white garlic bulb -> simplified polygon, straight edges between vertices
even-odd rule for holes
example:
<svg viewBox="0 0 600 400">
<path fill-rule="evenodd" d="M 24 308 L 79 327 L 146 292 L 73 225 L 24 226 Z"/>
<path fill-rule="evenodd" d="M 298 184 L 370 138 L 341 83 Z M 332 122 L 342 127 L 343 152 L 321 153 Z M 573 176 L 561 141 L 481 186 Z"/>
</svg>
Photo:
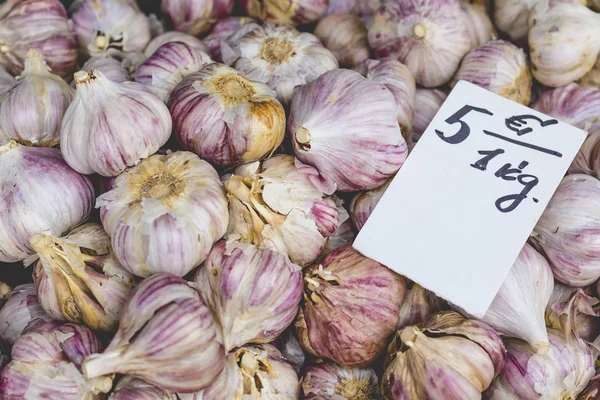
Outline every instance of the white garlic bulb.
<svg viewBox="0 0 600 400">
<path fill-rule="evenodd" d="M 171 117 L 165 104 L 149 89 L 139 83 L 129 82 L 116 83 L 108 79 L 99 71 L 93 69 L 90 73 L 81 70 L 74 75 L 77 87 L 76 94 L 64 117 L 61 132 L 61 150 L 64 158 L 73 169 L 84 174 L 98 173 L 104 176 L 115 176 L 137 163 L 143 158 L 153 154 L 167 141 L 171 132 Z"/>
<path fill-rule="evenodd" d="M 520 42 L 527 38 L 528 30 L 529 32 L 528 19 L 529 13 L 534 6 L 539 0 L 494 0 L 494 11 L 493 16 L 495 25 L 497 26 L 499 30 L 509 35 L 512 40 Z"/>
<path fill-rule="evenodd" d="M 98 198 L 97 204 L 100 208 L 102 224 L 110 236 L 114 253 L 125 269 L 138 276 L 144 277 L 160 272 L 168 272 L 181 277 L 197 266 L 206 258 L 213 244 L 225 233 L 228 222 L 227 201 L 218 174 L 211 165 L 189 152 L 175 152 L 167 155 L 154 155 L 142 161 L 116 178 L 112 189 Z"/>
<path fill-rule="evenodd" d="M 583 86 L 589 86 L 593 87 L 600 88 L 600 56 L 593 68 L 580 79 L 578 81 L 579 84 Z M 1 88 L 0 91 L 1 93 Z"/>
<path fill-rule="evenodd" d="M 480 46 L 497 37 L 496 31 L 493 25 L 485 5 L 481 4 L 473 3 L 472 0 L 462 0 L 461 4 L 466 20 L 466 24 L 471 40 L 471 47 L 474 48 Z"/>
<path fill-rule="evenodd" d="M 323 46 L 317 37 L 309 33 L 302 33 L 290 26 L 277 26 L 267 23 L 263 26 L 257 27 L 239 39 L 233 50 L 238 57 L 234 64 L 235 68 L 253 80 L 264 83 L 277 92 L 277 98 L 282 104 L 287 105 L 293 96 L 294 87 L 303 85 L 314 80 L 327 71 L 337 68 L 338 64 L 334 54 Z"/>
<path fill-rule="evenodd" d="M 369 58 L 370 50 L 367 38 L 368 30 L 363 20 L 359 17 L 351 14 L 343 13 L 335 13 L 325 17 L 319 22 L 314 31 L 314 35 L 320 39 L 328 50 L 334 54 L 341 67 L 353 68 Z"/>
</svg>

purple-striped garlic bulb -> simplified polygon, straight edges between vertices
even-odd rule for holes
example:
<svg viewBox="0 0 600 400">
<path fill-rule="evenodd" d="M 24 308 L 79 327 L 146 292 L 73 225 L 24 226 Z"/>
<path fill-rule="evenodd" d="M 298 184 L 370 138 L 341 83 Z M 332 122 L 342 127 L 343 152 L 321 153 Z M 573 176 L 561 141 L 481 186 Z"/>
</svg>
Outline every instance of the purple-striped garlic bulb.
<svg viewBox="0 0 600 400">
<path fill-rule="evenodd" d="M 182 279 L 174 275 L 161 273 L 149 277 L 136 286 L 123 308 L 118 331 L 104 352 L 88 356 L 82 366 L 84 376 L 88 379 L 103 377 L 112 380 L 115 373 L 129 375 L 142 379 L 148 383 L 173 392 L 191 393 L 196 392 L 210 385 L 222 370 L 226 354 L 224 350 L 219 329 L 210 310 L 195 289 Z"/>
<path fill-rule="evenodd" d="M 241 0 L 241 4 L 245 11 L 252 17 L 268 22 L 279 25 L 289 25 L 293 26 L 306 24 L 317 21 L 326 11 L 328 6 L 328 0 Z"/>
<path fill-rule="evenodd" d="M 303 266 L 310 264 L 320 255 L 326 244 L 327 239 L 333 236 L 340 225 L 349 216 L 341 211 L 334 199 L 326 195 L 295 167 L 296 159 L 288 155 L 277 155 L 262 162 L 257 162 L 238 167 L 233 175 L 224 177 L 229 202 L 230 220 L 227 232 L 230 239 L 236 239 L 285 254 L 296 264 Z"/>
<path fill-rule="evenodd" d="M 600 299 L 593 296 L 592 285 L 585 288 L 575 288 L 556 282 L 545 313 L 546 325 L 553 328 L 559 329 L 567 336 L 571 335 L 575 333 L 584 340 L 591 343 L 600 335 L 600 324 L 598 323 L 600 315 Z"/>
<path fill-rule="evenodd" d="M 290 26 L 277 26 L 267 23 L 262 26 L 257 27 L 239 39 L 232 49 L 236 55 L 234 67 L 250 79 L 265 84 L 277 93 L 277 99 L 283 104 L 287 106 L 293 97 L 295 87 L 313 81 L 327 71 L 338 68 L 338 63 L 333 53 L 323 46 L 317 37 L 309 33 L 302 33 Z"/>
<path fill-rule="evenodd" d="M 532 79 L 526 54 L 522 49 L 507 41 L 501 40 L 494 40 L 474 49 L 465 56 L 452 82 L 452 86 L 461 80 L 467 81 L 516 102 L 528 106 L 531 98 Z"/>
<path fill-rule="evenodd" d="M 456 22 L 465 19 L 461 6 L 460 0 L 445 0 L 434 2 L 427 0 L 416 0 L 411 2 L 392 1 L 383 4 L 376 14 L 373 23 L 369 28 L 368 38 L 371 47 L 374 51 L 376 58 L 391 58 L 396 59 L 405 64 L 413 74 L 417 83 L 426 87 L 435 87 L 447 83 L 452 77 L 457 69 L 462 58 L 471 48 L 471 36 L 465 23 Z"/>
<path fill-rule="evenodd" d="M 4 399 L 13 399 L 80 400 L 101 400 L 104 396 L 95 394 L 101 391 L 108 391 L 111 386 L 111 380 L 107 378 L 88 380 L 83 377 L 81 371 L 81 364 L 87 355 L 102 351 L 102 345 L 94 333 L 88 328 L 80 325 L 67 323 L 61 326 L 57 324 L 50 324 L 41 326 L 36 330 L 30 331 L 17 340 L 13 346 L 11 355 L 13 360 L 2 370 L 0 377 L 0 397 Z"/>
<path fill-rule="evenodd" d="M 463 317 L 455 312 L 446 311 L 436 314 L 424 324 L 406 327 L 398 332 L 389 345 L 382 382 L 384 398 L 395 399 L 418 400 L 429 398 L 434 399 L 480 399 L 482 393 L 502 370 L 506 361 L 506 352 L 503 342 L 493 329 L 484 323 Z"/>
<path fill-rule="evenodd" d="M 343 366 L 360 367 L 370 364 L 384 351 L 387 338 L 397 329 L 399 318 L 399 311 L 405 297 L 406 289 L 406 282 L 404 278 L 380 264 L 362 255 L 348 245 L 339 248 L 329 253 L 321 263 L 317 263 L 304 270 L 304 301 L 296 323 L 299 340 L 305 351 L 317 357 L 328 358 Z"/>
<path fill-rule="evenodd" d="M 173 120 L 173 131 L 178 141 L 184 149 L 192 151 L 205 160 L 218 167 L 224 167 L 257 160 L 273 152 L 283 141 L 285 128 L 285 112 L 279 101 L 275 97 L 275 92 L 263 84 L 248 78 L 234 69 L 222 64 L 212 63 L 205 66 L 195 73 L 189 75 L 172 91 L 168 104 Z"/>
<path fill-rule="evenodd" d="M 596 13 L 577 0 L 544 0 L 536 3 L 529 15 L 529 28 L 528 39 L 533 76 L 541 83 L 546 86 L 559 87 L 575 81 L 581 78 L 594 67 L 600 51 L 600 14 Z"/>
<path fill-rule="evenodd" d="M 398 329 L 413 325 L 417 325 L 426 321 L 434 314 L 438 312 L 449 308 L 446 301 L 437 296 L 432 292 L 413 282 L 409 282 L 407 286 L 407 293 L 405 299 L 400 308 L 399 314 L 400 318 L 399 320 Z"/>
<path fill-rule="evenodd" d="M 150 23 L 148 18 L 137 6 L 134 1 L 112 0 L 84 0 L 79 3 L 77 8 L 73 13 L 70 21 L 72 29 L 77 39 L 81 53 L 95 56 L 103 54 L 114 55 L 121 57 L 128 53 L 135 52 L 143 52 L 151 38 L 150 31 Z"/>
<path fill-rule="evenodd" d="M 466 20 L 465 22 L 471 38 L 471 48 L 476 48 L 492 40 L 497 38 L 497 34 L 485 4 L 481 3 L 475 3 L 471 0 L 461 0 L 461 6 Z"/>
<path fill-rule="evenodd" d="M 95 57 L 90 59 L 82 66 L 82 70 L 90 73 L 94 70 L 100 71 L 105 77 L 114 82 L 121 83 L 129 80 L 129 74 L 127 69 L 123 66 L 123 62 L 115 58 L 109 57 Z M 75 86 L 75 81 L 71 84 Z"/>
<path fill-rule="evenodd" d="M 54 320 L 51 316 L 47 315 L 39 303 L 36 291 L 36 286 L 32 283 L 16 286 L 10 293 L 6 302 L 0 310 L 0 338 L 4 343 L 13 344 L 21 337 L 24 332 L 33 330 L 45 323 Z"/>
<path fill-rule="evenodd" d="M 30 237 L 30 243 L 39 258 L 35 265 L 33 274 L 37 289 L 39 302 L 47 313 L 55 319 L 83 324 L 95 330 L 112 331 L 116 330 L 122 308 L 136 282 L 134 277 L 122 267 L 110 250 L 110 238 L 99 223 L 86 223 L 74 229 L 61 238 L 46 234 L 35 234 Z"/>
<path fill-rule="evenodd" d="M 191 35 L 198 35 L 209 30 L 214 22 L 226 17 L 230 15 L 233 9 L 234 4 L 234 0 L 161 0 L 161 9 L 171 22 L 177 31 L 185 32 Z"/>
<path fill-rule="evenodd" d="M 329 4 L 325 15 L 329 15 L 339 13 L 351 14 L 360 17 L 369 25 L 378 9 L 381 8 L 382 0 L 329 0 Z"/>
<path fill-rule="evenodd" d="M 166 103 L 171 92 L 184 78 L 192 73 L 199 71 L 203 66 L 212 62 L 210 56 L 204 52 L 199 51 L 184 43 L 175 41 L 166 43 L 160 47 L 151 55 L 137 68 L 135 78 L 136 82 L 143 84 L 149 88 L 159 97 Z"/>
<path fill-rule="evenodd" d="M 0 65 L 0 95 L 11 88 L 15 83 L 16 81 L 14 76 L 7 71 L 4 67 Z"/>
<path fill-rule="evenodd" d="M 417 88 L 415 97 L 414 108 L 413 128 L 411 134 L 407 137 L 408 146 L 412 149 L 425 131 L 439 110 L 441 106 L 447 97 L 446 93 L 437 89 Z"/>
<path fill-rule="evenodd" d="M 302 295 L 302 273 L 300 267 L 294 264 L 283 254 L 237 241 L 221 241 L 214 246 L 204 264 L 196 274 L 194 280 L 200 293 L 212 311 L 222 331 L 225 350 L 229 351 L 249 343 L 267 343 L 272 341 L 284 331 L 296 316 Z"/>
<path fill-rule="evenodd" d="M 233 51 L 232 46 L 236 43 L 238 39 L 254 29 L 260 26 L 256 20 L 246 16 L 241 17 L 228 17 L 217 22 L 213 27 L 210 33 L 202 41 L 208 46 L 213 59 L 220 63 L 231 64 L 237 57 Z M 223 58 L 223 52 L 225 52 L 225 57 L 230 63 L 225 62 Z"/>
<path fill-rule="evenodd" d="M 378 188 L 372 190 L 357 192 L 352 198 L 349 207 L 350 217 L 355 228 L 360 231 L 370 216 L 376 206 L 387 189 L 392 179 L 390 179 Z"/>
<path fill-rule="evenodd" d="M 171 117 L 165 104 L 148 88 L 136 82 L 115 82 L 110 80 L 97 70 L 92 69 L 91 72 L 80 71 L 75 74 L 76 94 L 63 119 L 61 131 L 61 150 L 64 158 L 71 167 L 82 174 L 90 174 L 97 173 L 104 176 L 115 176 L 147 157 L 155 153 L 167 140 L 171 133 Z"/>
<path fill-rule="evenodd" d="M 416 92 L 416 85 L 412 74 L 408 68 L 397 60 L 389 59 L 385 60 L 367 60 L 355 69 L 359 72 L 374 82 L 381 84 L 388 88 L 393 95 L 398 105 L 398 120 L 403 136 L 406 138 L 412 129 L 414 109 L 414 104 Z"/>
<path fill-rule="evenodd" d="M 507 353 L 506 364 L 500 375 L 493 381 L 489 388 L 484 394 L 483 398 L 487 400 L 514 400 L 529 399 L 534 400 L 557 399 L 578 399 L 578 394 L 584 390 L 588 383 L 595 374 L 594 364 L 597 354 L 582 340 L 576 337 L 567 338 L 558 331 L 549 328 L 548 333 L 550 347 L 548 352 L 544 355 L 536 354 L 527 343 L 517 339 L 505 339 Z"/>
<path fill-rule="evenodd" d="M 368 31 L 364 21 L 360 17 L 346 13 L 335 13 L 327 16 L 320 20 L 314 31 L 314 35 L 321 40 L 326 48 L 332 52 L 341 67 L 349 68 L 353 68 L 369 58 L 370 50 L 367 38 Z"/>
<path fill-rule="evenodd" d="M 208 46 L 201 39 L 183 32 L 175 31 L 168 31 L 153 38 L 144 50 L 144 55 L 149 58 L 157 49 L 167 43 L 174 42 L 182 42 L 186 44 L 197 51 L 207 53 L 205 54 L 210 54 L 211 52 Z"/>
<path fill-rule="evenodd" d="M 372 368 L 354 368 L 344 367 L 329 361 L 317 362 L 305 367 L 303 370 L 302 389 L 303 393 L 302 400 L 334 399 L 338 400 L 353 399 L 376 400 L 380 398 L 381 391 L 378 378 L 375 372 Z"/>
<path fill-rule="evenodd" d="M 109 400 L 180 400 L 177 395 L 150 384 L 141 379 L 130 376 L 125 376 L 120 379 L 108 399 Z"/>
<path fill-rule="evenodd" d="M 51 147 L 59 143 L 61 124 L 66 111 L 75 94 L 74 90 L 59 76 L 52 73 L 38 51 L 32 49 L 27 54 L 25 61 L 25 68 L 15 81 L 12 87 L 0 95 L 0 141 L 16 140 L 22 144 Z"/>
<path fill-rule="evenodd" d="M 66 77 L 71 74 L 77 63 L 77 46 L 76 41 L 69 27 L 66 10 L 59 0 L 24 0 L 20 1 L 7 1 L 0 8 L 0 65 L 7 69 L 11 74 L 16 75 L 23 71 L 25 56 L 31 48 L 38 51 L 54 73 L 62 77 Z"/>
<path fill-rule="evenodd" d="M 339 69 L 326 72 L 314 81 L 296 89 L 290 109 L 287 128 L 301 172 L 307 175 L 314 184 L 325 193 L 331 194 L 337 190 L 345 192 L 350 191 L 373 189 L 381 185 L 402 166 L 407 156 L 407 147 L 398 123 L 398 105 L 392 93 L 383 85 L 365 78 L 355 71 Z"/>
<path fill-rule="evenodd" d="M 183 276 L 204 261 L 214 243 L 224 235 L 228 222 L 227 200 L 217 172 L 211 165 L 189 152 L 178 151 L 170 154 L 152 156 L 117 177 L 111 190 L 101 195 L 97 201 L 103 226 L 110 236 L 114 254 L 126 270 L 137 276 L 146 277 L 156 273 L 168 272 L 178 276 Z"/>
<path fill-rule="evenodd" d="M 297 374 L 286 359 L 274 346 L 267 344 L 260 345 L 246 345 L 232 351 L 228 354 L 223 370 L 210 386 L 195 395 L 193 400 L 241 399 L 257 399 L 298 400 L 300 395 L 300 385 Z M 181 400 L 188 400 L 184 396 Z"/>
<path fill-rule="evenodd" d="M 13 140 L 0 147 L 0 221 L 0 262 L 14 262 L 23 260 L 34 252 L 29 242 L 29 237 L 37 233 L 46 233 L 59 236 L 87 219 L 93 208 L 95 195 L 91 181 L 70 168 L 61 156 L 59 149 L 42 147 L 32 147 L 20 145 Z"/>
<path fill-rule="evenodd" d="M 549 261 L 556 279 L 571 286 L 580 287 L 590 285 L 600 277 L 600 211 L 597 206 L 600 199 L 600 181 L 594 177 L 586 175 L 569 175 L 563 179 L 537 224 L 534 230 L 533 235 L 539 243 Z"/>
</svg>

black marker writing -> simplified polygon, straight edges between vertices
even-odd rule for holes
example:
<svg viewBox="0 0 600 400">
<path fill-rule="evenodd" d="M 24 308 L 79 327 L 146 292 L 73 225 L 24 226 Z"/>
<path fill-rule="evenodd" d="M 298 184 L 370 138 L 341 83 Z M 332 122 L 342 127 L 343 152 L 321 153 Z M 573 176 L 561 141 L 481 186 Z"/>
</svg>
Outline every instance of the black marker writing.
<svg viewBox="0 0 600 400">
<path fill-rule="evenodd" d="M 460 124 L 460 128 L 457 133 L 451 136 L 445 136 L 444 132 L 436 129 L 435 131 L 438 136 L 443 140 L 448 143 L 453 144 L 458 144 L 464 141 L 470 134 L 470 128 L 468 124 L 462 120 L 469 112 L 473 111 L 489 115 L 493 115 L 494 114 L 485 109 L 472 106 L 466 105 L 459 110 L 447 119 L 444 121 L 450 125 L 458 123 Z"/>
<path fill-rule="evenodd" d="M 505 153 L 505 150 L 501 149 L 497 149 L 492 151 L 486 150 L 482 150 L 477 152 L 481 155 L 485 156 L 473 164 L 471 164 L 472 167 L 478 169 L 482 171 L 486 171 L 488 163 L 494 158 L 499 155 Z"/>
<path fill-rule="evenodd" d="M 552 119 L 545 121 L 538 117 L 533 115 L 518 115 L 506 119 L 505 124 L 507 128 L 517 133 L 518 137 L 524 135 L 533 131 L 533 128 L 528 126 L 528 121 L 534 121 L 538 122 L 541 127 L 543 127 L 558 124 L 558 122 L 556 119 Z"/>
</svg>

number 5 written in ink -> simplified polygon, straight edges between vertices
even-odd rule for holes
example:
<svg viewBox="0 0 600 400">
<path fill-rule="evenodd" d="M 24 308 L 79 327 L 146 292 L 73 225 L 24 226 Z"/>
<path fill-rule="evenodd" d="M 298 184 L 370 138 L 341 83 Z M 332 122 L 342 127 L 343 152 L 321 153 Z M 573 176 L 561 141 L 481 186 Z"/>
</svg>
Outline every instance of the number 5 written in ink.
<svg viewBox="0 0 600 400">
<path fill-rule="evenodd" d="M 443 140 L 448 143 L 453 144 L 458 144 L 464 141 L 469 135 L 471 130 L 469 125 L 461 119 L 469 113 L 469 112 L 473 111 L 489 115 L 493 115 L 493 113 L 486 109 L 476 107 L 468 105 L 466 105 L 459 110 L 447 119 L 446 118 L 445 122 L 451 125 L 456 123 L 460 123 L 460 128 L 457 133 L 451 136 L 445 136 L 444 132 L 436 129 L 435 131 L 438 136 Z"/>
</svg>

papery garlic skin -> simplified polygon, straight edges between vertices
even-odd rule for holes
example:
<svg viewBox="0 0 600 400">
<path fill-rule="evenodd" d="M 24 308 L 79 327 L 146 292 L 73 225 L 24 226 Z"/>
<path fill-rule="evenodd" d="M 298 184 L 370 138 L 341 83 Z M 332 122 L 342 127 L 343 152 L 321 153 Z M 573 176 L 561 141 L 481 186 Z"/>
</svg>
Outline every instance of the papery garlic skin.
<svg viewBox="0 0 600 400">
<path fill-rule="evenodd" d="M 137 68 L 135 78 L 136 82 L 143 84 L 149 88 L 159 97 L 166 103 L 171 92 L 186 76 L 199 70 L 205 65 L 212 62 L 209 55 L 190 46 L 182 42 L 168 42 L 160 47 Z"/>
<path fill-rule="evenodd" d="M 471 39 L 471 48 L 475 48 L 481 46 L 489 41 L 497 38 L 497 34 L 485 5 L 474 3 L 469 0 L 462 0 L 461 5 L 466 21 L 466 25 L 469 31 L 469 35 Z"/>
<path fill-rule="evenodd" d="M 44 323 L 54 320 L 51 316 L 47 315 L 39 303 L 35 285 L 31 283 L 17 286 L 12 290 L 9 297 L 4 305 L 0 310 L 0 337 L 4 343 L 13 344 L 20 338 L 24 331 L 33 330 Z"/>
<path fill-rule="evenodd" d="M 207 54 L 211 54 L 209 47 L 201 39 L 183 32 L 175 31 L 167 31 L 155 37 L 149 42 L 144 51 L 144 56 L 149 57 L 160 47 L 167 43 L 174 42 L 182 42 L 196 50 Z"/>
<path fill-rule="evenodd" d="M 193 151 L 203 159 L 218 167 L 232 166 L 244 162 L 255 161 L 274 151 L 283 142 L 285 126 L 285 114 L 283 108 L 275 96 L 275 92 L 263 84 L 249 79 L 235 70 L 222 64 L 213 63 L 205 66 L 197 72 L 187 76 L 172 92 L 168 104 L 173 120 L 173 131 L 179 143 L 184 149 Z"/>
<path fill-rule="evenodd" d="M 252 17 L 268 22 L 279 25 L 289 25 L 293 26 L 307 24 L 318 20 L 327 10 L 328 4 L 328 0 L 241 0 L 241 4 L 245 11 Z"/>
<path fill-rule="evenodd" d="M 260 249 L 253 245 L 231 241 L 221 241 L 214 246 L 204 264 L 197 272 L 194 281 L 207 304 L 213 311 L 222 331 L 225 348 L 228 352 L 247 343 L 267 343 L 272 341 L 287 328 L 296 316 L 302 295 L 302 275 L 300 267 L 291 263 L 285 255 L 270 250 Z"/>
<path fill-rule="evenodd" d="M 375 189 L 368 191 L 357 192 L 352 198 L 349 207 L 350 217 L 355 228 L 360 231 L 387 189 L 391 181 L 390 179 L 386 183 Z"/>
<path fill-rule="evenodd" d="M 131 52 L 142 52 L 150 40 L 150 25 L 148 17 L 132 2 L 117 0 L 85 0 L 80 2 L 77 9 L 73 13 L 70 21 L 72 29 L 76 36 L 80 50 L 84 54 L 96 55 L 105 54 L 121 56 Z"/>
<path fill-rule="evenodd" d="M 210 53 L 215 61 L 230 65 L 237 57 L 233 51 L 232 47 L 240 37 L 242 37 L 250 31 L 260 26 L 257 20 L 244 16 L 242 17 L 231 17 L 225 18 L 217 22 L 213 27 L 209 35 L 207 35 L 202 41 L 209 47 Z M 225 57 L 229 62 L 225 62 L 223 58 L 223 52 L 225 52 Z"/>
<path fill-rule="evenodd" d="M 389 59 L 387 60 L 367 60 L 356 69 L 369 79 L 383 85 L 390 90 L 396 100 L 398 107 L 398 120 L 403 136 L 406 138 L 412 129 L 415 97 L 416 93 L 416 85 L 412 74 L 406 66 L 398 61 Z"/>
<path fill-rule="evenodd" d="M 87 357 L 81 368 L 86 378 L 91 379 L 118 373 L 140 378 L 148 383 L 173 392 L 192 393 L 200 390 L 210 385 L 222 370 L 225 359 L 225 353 L 218 328 L 211 312 L 197 292 L 182 279 L 170 274 L 156 274 L 144 280 L 135 288 L 123 309 L 118 331 L 104 352 Z"/>
<path fill-rule="evenodd" d="M 122 62 L 114 58 L 108 57 L 99 57 L 90 59 L 82 66 L 82 70 L 90 73 L 94 70 L 98 70 L 107 78 L 112 81 L 119 83 L 129 80 L 128 72 L 126 68 L 124 67 Z"/>
<path fill-rule="evenodd" d="M 447 94 L 440 90 L 436 89 L 417 88 L 415 97 L 413 127 L 411 134 L 407 138 L 408 145 L 411 150 L 425 131 L 439 110 L 441 106 L 447 97 Z"/>
<path fill-rule="evenodd" d="M 25 67 L 11 88 L 0 94 L 0 141 L 15 140 L 23 144 L 51 147 L 59 143 L 61 125 L 64 114 L 74 96 L 74 91 L 61 77 L 50 72 L 49 68 L 38 51 L 32 49 L 27 54 L 25 61 Z"/>
<path fill-rule="evenodd" d="M 592 176 L 576 174 L 569 175 L 563 179 L 537 224 L 533 234 L 544 251 L 556 279 L 571 286 L 582 287 L 594 283 L 600 276 L 600 241 L 599 230 L 600 218 L 598 209 L 596 205 L 600 198 L 600 181 Z"/>
<path fill-rule="evenodd" d="M 401 167 L 407 156 L 407 147 L 397 120 L 398 107 L 393 95 L 385 86 L 369 80 L 354 71 L 339 69 L 327 72 L 314 81 L 296 89 L 290 109 L 287 128 L 289 137 L 294 145 L 294 153 L 299 160 L 298 167 L 302 172 L 309 176 L 312 182 L 325 193 L 331 194 L 337 190 L 345 192 L 350 191 L 373 189 L 381 185 Z"/>
<path fill-rule="evenodd" d="M 7 71 L 4 67 L 0 66 L 0 95 L 13 86 L 16 81 L 14 76 Z"/>
<path fill-rule="evenodd" d="M 389 57 L 398 60 L 406 65 L 413 74 L 417 83 L 426 87 L 434 87 L 442 85 L 449 81 L 457 69 L 462 58 L 471 48 L 471 38 L 466 24 L 456 23 L 464 17 L 459 0 L 446 0 L 438 2 L 431 2 L 427 0 L 419 0 L 408 2 L 393 1 L 385 3 L 377 12 L 369 29 L 368 39 L 377 59 Z"/>
<path fill-rule="evenodd" d="M 333 53 L 324 47 L 316 36 L 309 33 L 302 33 L 290 26 L 276 26 L 268 23 L 263 26 L 257 27 L 242 37 L 232 48 L 237 57 L 234 67 L 251 79 L 268 85 L 272 90 L 276 91 L 278 100 L 284 105 L 288 105 L 293 96 L 295 87 L 303 85 L 314 80 L 327 71 L 338 68 L 338 63 Z"/>
<path fill-rule="evenodd" d="M 524 51 L 511 43 L 503 40 L 495 40 L 474 49 L 464 57 L 452 83 L 454 85 L 461 80 L 465 80 L 523 105 L 529 105 L 531 95 L 532 79 L 526 55 Z"/>
<path fill-rule="evenodd" d="M 579 338 L 572 338 L 568 340 L 556 330 L 549 329 L 548 334 L 550 346 L 548 353 L 544 355 L 535 354 L 528 344 L 517 339 L 509 339 L 505 341 L 507 353 L 507 360 L 506 365 L 501 374 L 497 377 L 484 394 L 484 399 L 497 400 L 511 400 L 530 399 L 534 400 L 567 399 L 576 399 L 578 394 L 583 391 L 590 380 L 595 374 L 594 363 L 595 356 L 589 346 Z"/>
<path fill-rule="evenodd" d="M 84 324 L 94 330 L 112 331 L 116 330 L 122 307 L 136 282 L 134 277 L 122 267 L 110 250 L 110 238 L 99 223 L 87 223 L 76 228 L 61 238 L 43 234 L 31 235 L 30 242 L 39 258 L 34 267 L 34 278 L 40 303 L 46 312 L 55 319 Z"/>
<path fill-rule="evenodd" d="M 494 0 L 494 10 L 493 14 L 494 22 L 500 31 L 505 32 L 514 41 L 520 42 L 527 38 L 528 30 L 529 32 L 528 17 L 530 12 L 539 0 Z"/>
<path fill-rule="evenodd" d="M 427 321 L 432 315 L 440 311 L 448 309 L 448 304 L 442 299 L 430 291 L 425 289 L 416 283 L 412 282 L 408 286 L 406 297 L 399 310 L 399 319 L 398 330 L 408 326 L 420 324 Z"/>
<path fill-rule="evenodd" d="M 600 394 L 600 374 L 598 374 L 593 378 L 591 379 L 587 386 L 579 395 L 578 400 L 593 400 L 597 398 L 598 394 Z"/>
<path fill-rule="evenodd" d="M 566 1 L 542 0 L 534 6 L 529 16 L 529 24 L 530 28 L 528 38 L 533 76 L 542 84 L 552 87 L 559 87 L 578 80 L 591 70 L 596 62 L 600 49 L 600 38 L 596 31 L 600 19 L 600 15 L 594 12 L 578 1 Z"/>
<path fill-rule="evenodd" d="M 331 251 L 343 246 L 353 243 L 356 237 L 356 234 L 353 228 L 349 213 L 344 206 L 343 201 L 336 196 L 332 196 L 332 199 L 336 202 L 338 211 L 338 221 L 339 225 L 335 231 L 334 235 L 328 238 L 320 257 L 323 257 Z"/>
<path fill-rule="evenodd" d="M 104 176 L 115 176 L 147 157 L 155 153 L 169 138 L 172 125 L 170 114 L 164 103 L 149 89 L 139 83 L 131 82 L 116 83 L 108 79 L 99 71 L 93 69 L 90 73 L 81 70 L 74 75 L 77 87 L 75 97 L 64 116 L 61 130 L 61 149 L 63 157 L 72 168 L 83 174 L 97 173 Z"/>
<path fill-rule="evenodd" d="M 321 362 L 307 366 L 303 371 L 303 378 L 302 385 L 303 393 L 302 400 L 334 399 L 338 400 L 349 399 L 356 399 L 375 400 L 380 398 L 380 390 L 378 377 L 373 369 L 369 368 L 349 368 L 341 366 L 331 362 Z"/>
<path fill-rule="evenodd" d="M 153 385 L 149 384 L 142 380 L 131 376 L 125 376 L 120 379 L 115 388 L 107 400 L 178 400 L 178 397 L 174 394 L 157 387 Z"/>
<path fill-rule="evenodd" d="M 418 400 L 427 398 L 462 399 L 480 399 L 482 393 L 502 370 L 505 364 L 505 348 L 501 340 L 491 327 L 479 321 L 466 319 L 454 312 L 442 312 L 435 315 L 427 322 L 418 326 L 409 326 L 398 332 L 389 346 L 386 361 L 386 368 L 381 382 L 385 399 L 395 399 Z"/>
<path fill-rule="evenodd" d="M 315 29 L 314 35 L 321 40 L 327 49 L 333 53 L 341 67 L 353 68 L 369 58 L 370 50 L 367 38 L 367 27 L 361 18 L 352 14 L 342 13 L 336 13 L 327 16 L 321 19 Z"/>
<path fill-rule="evenodd" d="M 296 168 L 296 158 L 288 155 L 277 155 L 261 163 L 257 162 L 238 167 L 232 176 L 224 177 L 229 202 L 230 220 L 227 232 L 228 237 L 276 251 L 288 256 L 293 263 L 304 266 L 316 260 L 323 250 L 328 239 L 332 237 L 343 222 L 349 218 L 346 212 L 331 197 L 327 196 Z"/>
<path fill-rule="evenodd" d="M 305 351 L 318 357 L 328 358 L 342 365 L 352 367 L 363 367 L 374 361 L 384 349 L 387 337 L 394 332 L 397 327 L 400 307 L 405 298 L 406 282 L 404 278 L 375 261 L 363 256 L 348 245 L 337 249 L 328 254 L 322 263 L 312 265 L 304 270 L 304 301 L 296 324 L 299 340 Z"/>
<path fill-rule="evenodd" d="M 59 149 L 23 146 L 13 141 L 0 147 L 0 186 L 2 194 L 0 198 L 0 262 L 15 262 L 26 258 L 34 252 L 29 243 L 29 236 L 38 233 L 47 233 L 57 236 L 82 223 L 91 213 L 95 197 L 93 186 L 89 179 L 72 170 L 62 158 Z"/>
<path fill-rule="evenodd" d="M 22 71 L 27 52 L 31 49 L 38 50 L 53 72 L 62 77 L 68 76 L 73 70 L 77 63 L 77 48 L 76 41 L 69 27 L 65 8 L 59 0 L 25 0 L 5 2 L 0 9 L 0 66 L 4 67 L 15 76 Z"/>
<path fill-rule="evenodd" d="M 81 364 L 87 355 L 101 351 L 102 345 L 93 332 L 87 328 L 76 324 L 66 324 L 59 326 L 50 324 L 34 331 L 29 332 L 21 337 L 14 345 L 12 349 L 12 361 L 5 367 L 0 376 L 0 397 L 7 399 L 35 400 L 39 399 L 56 400 L 101 400 L 103 396 L 93 394 L 99 389 L 110 390 L 110 381 L 105 379 L 85 381 L 80 371 Z"/>
</svg>

